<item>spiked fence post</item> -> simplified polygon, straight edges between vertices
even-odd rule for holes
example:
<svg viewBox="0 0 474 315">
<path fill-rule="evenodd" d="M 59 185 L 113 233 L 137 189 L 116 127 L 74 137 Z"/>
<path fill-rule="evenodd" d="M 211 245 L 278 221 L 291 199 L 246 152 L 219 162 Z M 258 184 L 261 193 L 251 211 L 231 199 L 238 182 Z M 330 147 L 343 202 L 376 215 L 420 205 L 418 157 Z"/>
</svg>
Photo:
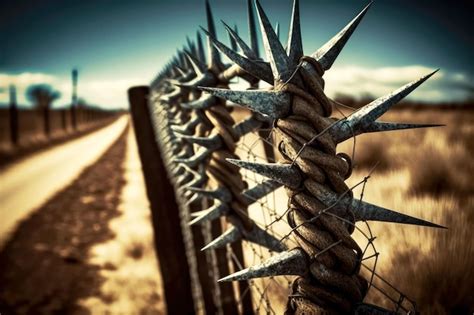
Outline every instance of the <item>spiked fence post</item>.
<svg viewBox="0 0 474 315">
<path fill-rule="evenodd" d="M 356 221 L 381 221 L 435 227 L 439 225 L 363 202 L 352 197 L 351 190 L 344 182 L 351 173 L 350 157 L 336 154 L 336 145 L 347 138 L 363 133 L 423 127 L 428 125 L 395 124 L 376 122 L 380 116 L 430 77 L 432 73 L 366 105 L 351 115 L 334 123 L 331 118 L 332 104 L 323 91 L 324 83 L 322 76 L 329 69 L 370 6 L 366 6 L 349 24 L 311 56 L 303 56 L 299 18 L 298 0 L 294 0 L 288 47 L 284 49 L 260 3 L 255 0 L 266 54 L 274 83 L 273 89 L 264 91 L 233 91 L 208 87 L 202 87 L 203 91 L 249 108 L 274 120 L 275 129 L 282 140 L 280 150 L 287 161 L 286 165 L 246 162 L 226 159 L 234 164 L 250 170 L 285 185 L 292 196 L 288 220 L 300 247 L 271 258 L 259 266 L 251 267 L 224 278 L 220 281 L 245 280 L 266 276 L 287 275 L 300 275 L 294 284 L 288 305 L 290 314 L 319 313 L 359 313 L 368 308 L 375 312 L 376 308 L 361 304 L 367 292 L 367 282 L 359 273 L 364 252 L 351 237 Z M 268 82 L 268 67 L 257 64 L 236 53 L 218 41 L 212 34 L 208 34 L 216 46 L 234 62 L 251 74 Z M 236 231 L 229 231 L 223 238 L 236 237 Z M 302 64 L 300 68 L 296 68 L 297 62 Z M 219 240 L 208 246 L 214 246 Z"/>
<path fill-rule="evenodd" d="M 167 310 L 168 314 L 191 314 L 195 312 L 191 286 L 191 279 L 189 271 L 189 266 L 186 256 L 183 238 L 181 233 L 179 213 L 173 189 L 168 181 L 160 150 L 156 144 L 148 104 L 149 87 L 144 86 L 130 88 L 128 92 L 133 123 L 146 185 L 146 189 L 151 209 L 155 246 L 162 278 Z"/>
</svg>

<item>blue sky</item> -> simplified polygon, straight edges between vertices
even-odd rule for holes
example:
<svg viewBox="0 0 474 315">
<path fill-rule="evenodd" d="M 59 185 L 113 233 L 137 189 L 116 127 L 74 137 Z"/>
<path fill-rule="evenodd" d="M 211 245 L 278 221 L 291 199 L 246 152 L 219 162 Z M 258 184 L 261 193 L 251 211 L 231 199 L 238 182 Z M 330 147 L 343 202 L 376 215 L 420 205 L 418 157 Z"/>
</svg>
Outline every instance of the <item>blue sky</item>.
<svg viewBox="0 0 474 315">
<path fill-rule="evenodd" d="M 110 108 L 127 106 L 126 89 L 131 85 L 149 83 L 174 52 L 185 43 L 186 34 L 193 38 L 199 25 L 205 25 L 204 1 L 100 1 L 18 0 L 2 2 L 0 17 L 0 88 L 12 83 L 17 85 L 21 102 L 25 102 L 23 95 L 27 85 L 41 81 L 52 84 L 64 94 L 57 104 L 66 104 L 70 98 L 70 72 L 73 66 L 80 69 L 79 95 L 89 101 Z M 473 95 L 474 58 L 474 39 L 470 32 L 472 7 L 465 2 L 453 1 L 449 3 L 438 1 L 382 1 L 376 1 L 327 76 L 328 95 L 343 93 L 358 96 L 368 93 L 378 96 L 433 69 L 441 68 L 440 74 L 411 98 L 426 101 L 459 101 Z M 305 52 L 309 55 L 332 36 L 366 5 L 366 1 L 300 0 L 302 26 Z M 246 0 L 211 0 L 220 40 L 228 41 L 219 19 L 237 25 L 243 37 L 247 38 Z M 281 39 L 285 43 L 291 10 L 291 0 L 261 0 L 271 20 L 280 23 Z M 0 104 L 8 99 L 7 94 L 0 92 Z"/>
</svg>

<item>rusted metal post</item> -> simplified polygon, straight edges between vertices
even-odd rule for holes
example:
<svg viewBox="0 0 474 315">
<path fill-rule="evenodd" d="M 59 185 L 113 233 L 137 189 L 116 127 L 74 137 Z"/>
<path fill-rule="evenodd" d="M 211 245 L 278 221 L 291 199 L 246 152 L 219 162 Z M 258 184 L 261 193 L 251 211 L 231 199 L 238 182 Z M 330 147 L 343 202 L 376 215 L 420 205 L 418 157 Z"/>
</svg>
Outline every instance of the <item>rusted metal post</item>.
<svg viewBox="0 0 474 315">
<path fill-rule="evenodd" d="M 167 177 L 159 147 L 156 143 L 147 101 L 149 93 L 149 87 L 145 86 L 131 87 L 128 92 L 132 118 L 141 161 L 149 201 L 152 213 L 152 222 L 154 230 L 155 248 L 159 262 L 168 314 L 194 314 L 195 310 L 192 296 L 189 266 L 186 256 L 184 241 L 181 232 L 179 212 L 173 188 Z"/>
<path fill-rule="evenodd" d="M 10 134 L 11 144 L 15 147 L 18 143 L 18 110 L 16 100 L 16 90 L 15 86 L 11 85 L 10 88 L 10 106 L 9 110 L 10 130 Z"/>
</svg>

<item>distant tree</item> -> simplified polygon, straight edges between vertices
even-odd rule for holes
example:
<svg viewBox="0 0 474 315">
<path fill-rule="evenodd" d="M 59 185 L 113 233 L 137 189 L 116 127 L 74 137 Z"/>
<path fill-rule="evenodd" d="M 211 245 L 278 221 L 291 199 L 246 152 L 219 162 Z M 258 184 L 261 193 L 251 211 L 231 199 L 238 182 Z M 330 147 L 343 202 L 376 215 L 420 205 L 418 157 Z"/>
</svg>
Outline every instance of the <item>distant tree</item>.
<svg viewBox="0 0 474 315">
<path fill-rule="evenodd" d="M 42 109 L 46 108 L 50 108 L 53 102 L 60 97 L 60 93 L 51 86 L 47 84 L 36 84 L 38 85 L 33 85 L 28 88 L 26 94 L 27 98 L 33 103 L 36 108 Z"/>
<path fill-rule="evenodd" d="M 52 88 L 50 85 L 44 84 L 39 84 L 37 85 L 33 85 L 29 87 L 26 93 L 27 98 L 32 102 L 33 102 L 35 107 L 42 113 L 44 126 L 44 132 L 46 137 L 50 137 L 50 121 L 49 110 L 53 102 L 60 97 L 60 93 Z"/>
<path fill-rule="evenodd" d="M 80 108 L 84 108 L 88 107 L 88 104 L 86 100 L 82 98 L 79 98 L 77 102 L 77 107 Z"/>
</svg>

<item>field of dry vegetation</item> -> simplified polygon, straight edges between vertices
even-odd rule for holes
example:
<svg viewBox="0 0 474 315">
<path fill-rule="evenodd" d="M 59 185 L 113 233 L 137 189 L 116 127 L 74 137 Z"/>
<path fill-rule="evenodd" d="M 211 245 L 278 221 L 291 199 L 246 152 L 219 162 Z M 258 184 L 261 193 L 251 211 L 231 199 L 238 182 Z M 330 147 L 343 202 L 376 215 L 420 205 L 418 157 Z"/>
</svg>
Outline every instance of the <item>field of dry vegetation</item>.
<svg viewBox="0 0 474 315">
<path fill-rule="evenodd" d="M 355 171 L 349 180 L 349 184 L 355 184 L 365 176 L 374 165 L 379 163 L 368 182 L 364 194 L 364 200 L 395 210 L 431 221 L 447 227 L 447 229 L 437 229 L 381 223 L 371 223 L 372 232 L 377 236 L 375 244 L 380 254 L 377 271 L 410 298 L 416 301 L 420 312 L 428 314 L 471 314 L 474 309 L 474 243 L 472 239 L 472 228 L 474 228 L 474 184 L 472 177 L 474 166 L 472 159 L 474 152 L 474 110 L 464 110 L 421 109 L 414 110 L 404 109 L 394 111 L 385 115 L 382 120 L 387 121 L 445 124 L 444 127 L 363 135 L 357 138 L 354 161 L 356 165 Z M 340 150 L 348 153 L 352 152 L 353 140 L 348 140 L 340 146 Z M 370 300 L 390 305 L 383 297 L 371 293 Z"/>
</svg>

